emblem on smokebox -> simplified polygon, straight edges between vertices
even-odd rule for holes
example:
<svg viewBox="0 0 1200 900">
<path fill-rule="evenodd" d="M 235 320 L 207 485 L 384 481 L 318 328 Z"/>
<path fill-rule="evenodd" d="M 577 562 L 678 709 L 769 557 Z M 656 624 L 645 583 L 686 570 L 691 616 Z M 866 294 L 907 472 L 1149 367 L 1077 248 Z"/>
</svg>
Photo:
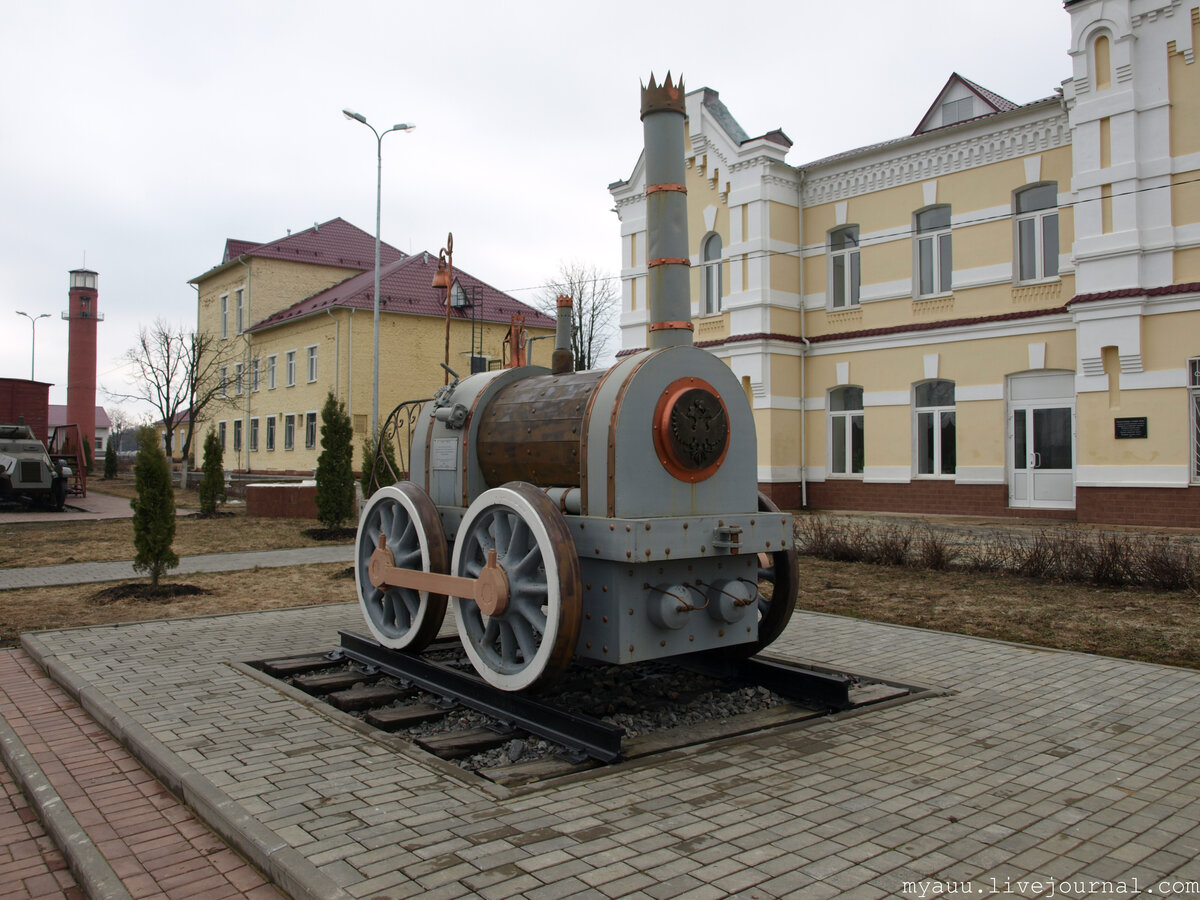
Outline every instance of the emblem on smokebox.
<svg viewBox="0 0 1200 900">
<path fill-rule="evenodd" d="M 687 377 L 672 382 L 662 393 L 656 407 L 653 423 L 654 446 L 661 463 L 674 478 L 691 483 L 700 482 L 712 476 L 720 467 L 728 449 L 730 436 L 728 411 L 719 394 L 711 385 L 699 378 Z"/>
</svg>

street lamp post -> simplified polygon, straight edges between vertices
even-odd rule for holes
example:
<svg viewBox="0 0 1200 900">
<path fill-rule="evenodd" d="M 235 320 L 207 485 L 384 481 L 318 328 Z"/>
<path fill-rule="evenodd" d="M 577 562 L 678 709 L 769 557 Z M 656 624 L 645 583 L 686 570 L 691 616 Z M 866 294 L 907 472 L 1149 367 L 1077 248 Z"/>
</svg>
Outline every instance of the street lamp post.
<svg viewBox="0 0 1200 900">
<path fill-rule="evenodd" d="M 380 132 L 371 125 L 363 115 L 345 108 L 342 113 L 346 118 L 359 122 L 370 128 L 377 138 L 377 196 L 373 309 L 373 334 L 374 338 L 373 355 L 372 422 L 371 420 L 372 437 L 378 434 L 379 376 L 380 269 L 381 259 L 381 238 L 380 234 L 381 200 L 382 142 L 385 135 L 393 131 L 412 131 L 416 125 L 409 123 L 400 123 Z"/>
<path fill-rule="evenodd" d="M 34 370 L 36 339 L 36 323 L 38 319 L 51 316 L 45 313 L 34 316 L 22 311 L 16 311 L 18 315 L 28 318 L 31 322 L 31 381 L 35 380 Z"/>
</svg>

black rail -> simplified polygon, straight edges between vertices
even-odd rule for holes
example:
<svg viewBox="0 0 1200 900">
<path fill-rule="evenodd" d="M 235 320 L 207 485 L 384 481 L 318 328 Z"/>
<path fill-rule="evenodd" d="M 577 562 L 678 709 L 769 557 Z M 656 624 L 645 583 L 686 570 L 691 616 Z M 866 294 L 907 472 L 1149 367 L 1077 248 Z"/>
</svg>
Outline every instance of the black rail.
<svg viewBox="0 0 1200 900">
<path fill-rule="evenodd" d="M 727 659 L 716 653 L 708 652 L 677 657 L 671 662 L 695 672 L 723 679 L 734 679 L 766 688 L 790 700 L 840 711 L 852 708 L 855 704 L 849 695 L 854 680 L 847 675 L 821 672 L 799 664 L 765 658 Z"/>
<path fill-rule="evenodd" d="M 591 717 L 570 712 L 523 695 L 496 689 L 476 676 L 423 660 L 406 652 L 387 649 L 370 638 L 348 631 L 339 631 L 342 656 L 373 667 L 386 674 L 442 696 L 451 697 L 477 711 L 605 763 L 613 762 L 620 757 L 624 729 Z"/>
</svg>

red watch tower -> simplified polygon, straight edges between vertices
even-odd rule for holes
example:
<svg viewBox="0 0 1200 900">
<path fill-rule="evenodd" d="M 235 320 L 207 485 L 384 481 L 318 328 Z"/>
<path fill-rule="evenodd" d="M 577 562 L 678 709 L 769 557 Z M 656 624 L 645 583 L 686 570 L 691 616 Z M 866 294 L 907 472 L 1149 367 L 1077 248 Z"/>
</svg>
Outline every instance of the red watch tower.
<svg viewBox="0 0 1200 900">
<path fill-rule="evenodd" d="M 98 309 L 97 272 L 85 268 L 70 271 L 69 308 L 62 313 L 62 318 L 69 320 L 69 341 L 66 420 L 79 426 L 81 436 L 94 456 L 96 392 L 97 376 L 97 322 L 104 320 Z"/>
</svg>

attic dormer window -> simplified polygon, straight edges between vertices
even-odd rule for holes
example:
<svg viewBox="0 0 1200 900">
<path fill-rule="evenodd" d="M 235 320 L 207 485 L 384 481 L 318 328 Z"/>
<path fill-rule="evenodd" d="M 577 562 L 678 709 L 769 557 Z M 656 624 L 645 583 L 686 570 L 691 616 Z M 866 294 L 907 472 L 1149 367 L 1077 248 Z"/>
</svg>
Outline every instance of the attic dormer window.
<svg viewBox="0 0 1200 900">
<path fill-rule="evenodd" d="M 948 126 L 974 117 L 973 97 L 965 97 L 960 99 L 948 101 L 942 104 L 942 126 Z"/>
</svg>

